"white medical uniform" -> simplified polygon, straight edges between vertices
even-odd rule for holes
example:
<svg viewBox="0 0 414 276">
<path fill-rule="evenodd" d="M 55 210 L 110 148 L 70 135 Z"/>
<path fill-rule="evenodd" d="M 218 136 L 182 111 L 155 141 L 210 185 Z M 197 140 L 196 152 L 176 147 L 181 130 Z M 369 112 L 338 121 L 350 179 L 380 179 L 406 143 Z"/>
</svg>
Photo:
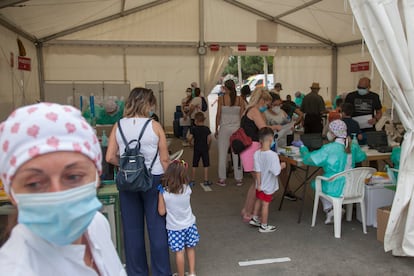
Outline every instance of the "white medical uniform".
<svg viewBox="0 0 414 276">
<path fill-rule="evenodd" d="M 96 271 L 86 265 L 84 259 L 85 245 L 74 245 L 60 246 L 50 243 L 34 234 L 24 224 L 18 224 L 13 229 L 10 237 L 0 250 L 0 269 L 1 275 L 14 276 L 18 275 L 31 276 L 45 276 L 47 275 L 66 276 L 97 276 Z M 111 239 L 109 223 L 101 213 L 97 212 L 87 231 L 95 264 L 96 264 L 101 276 L 127 275 L 120 261 Z"/>
</svg>

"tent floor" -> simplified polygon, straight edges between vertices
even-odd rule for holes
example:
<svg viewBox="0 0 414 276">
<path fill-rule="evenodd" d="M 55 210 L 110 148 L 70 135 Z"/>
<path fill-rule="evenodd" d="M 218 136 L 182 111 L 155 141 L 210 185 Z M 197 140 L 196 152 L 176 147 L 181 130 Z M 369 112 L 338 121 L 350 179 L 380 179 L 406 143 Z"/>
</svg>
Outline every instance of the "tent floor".
<svg viewBox="0 0 414 276">
<path fill-rule="evenodd" d="M 200 184 L 203 179 L 203 171 L 200 167 L 197 172 L 197 185 L 193 188 L 192 201 L 192 207 L 197 220 L 197 224 L 201 237 L 200 242 L 196 249 L 196 271 L 198 276 L 211 275 L 359 275 L 411 275 L 414 268 L 414 263 L 411 258 L 394 257 L 390 252 L 384 253 L 383 244 L 376 240 L 376 228 L 367 227 L 368 234 L 363 234 L 361 223 L 355 219 L 355 209 L 353 214 L 354 218 L 351 222 L 342 221 L 342 235 L 341 239 L 334 238 L 333 225 L 324 225 L 324 212 L 319 208 L 316 226 L 311 228 L 311 220 L 313 204 L 313 192 L 309 188 L 305 200 L 305 206 L 301 224 L 297 223 L 298 213 L 301 201 L 291 201 L 285 200 L 282 210 L 278 211 L 282 190 L 276 192 L 274 201 L 270 204 L 269 223 L 277 226 L 277 231 L 270 233 L 259 233 L 257 228 L 242 222 L 240 213 L 248 188 L 253 179 L 245 173 L 244 186 L 237 187 L 231 177 L 227 181 L 227 186 L 223 187 L 213 184 L 210 191 L 206 192 Z M 210 155 L 211 166 L 209 173 L 214 184 L 217 180 L 217 146 L 215 140 L 211 146 Z M 239 266 L 240 261 L 271 259 L 287 257 L 292 261 L 286 262 L 245 266 Z M 191 166 L 192 152 L 191 147 L 185 147 L 183 157 Z M 174 151 L 182 148 L 180 139 L 173 139 L 170 149 Z M 170 254 L 172 271 L 176 273 L 174 254 Z M 297 178 L 293 177 L 292 181 L 298 182 Z"/>
</svg>

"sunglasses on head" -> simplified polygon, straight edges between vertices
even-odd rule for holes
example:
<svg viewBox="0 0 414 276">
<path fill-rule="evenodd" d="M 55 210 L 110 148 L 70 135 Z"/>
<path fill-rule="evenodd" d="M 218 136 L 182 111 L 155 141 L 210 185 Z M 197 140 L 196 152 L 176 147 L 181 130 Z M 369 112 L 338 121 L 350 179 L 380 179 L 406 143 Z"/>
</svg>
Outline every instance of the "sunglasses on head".
<svg viewBox="0 0 414 276">
<path fill-rule="evenodd" d="M 182 160 L 173 160 L 173 164 L 174 163 L 181 165 L 185 168 L 187 169 L 188 167 L 188 163 L 185 161 L 181 159 Z"/>
</svg>

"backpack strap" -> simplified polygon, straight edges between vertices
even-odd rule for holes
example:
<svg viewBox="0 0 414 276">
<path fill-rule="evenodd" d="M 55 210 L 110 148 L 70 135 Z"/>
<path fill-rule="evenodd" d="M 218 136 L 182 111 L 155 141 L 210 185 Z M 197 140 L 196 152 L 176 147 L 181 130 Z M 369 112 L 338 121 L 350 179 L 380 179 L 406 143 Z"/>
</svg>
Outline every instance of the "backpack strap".
<svg viewBox="0 0 414 276">
<path fill-rule="evenodd" d="M 121 136 L 126 148 L 129 149 L 130 149 L 129 146 L 130 143 L 134 141 L 135 140 L 133 140 L 128 143 L 121 127 L 120 120 L 122 119 L 119 119 L 118 122 L 118 128 L 120 132 Z"/>
<path fill-rule="evenodd" d="M 140 135 L 139 136 L 138 140 L 139 148 L 140 146 L 140 141 L 148 124 L 152 121 L 152 119 L 148 119 L 145 123 L 142 130 L 141 131 Z M 158 155 L 158 152 L 159 150 L 157 146 L 157 150 L 151 164 L 150 168 L 148 169 L 151 174 L 151 171 Z"/>
<path fill-rule="evenodd" d="M 152 119 L 148 119 L 145 123 L 140 133 L 139 137 L 137 141 L 138 141 L 139 147 L 140 149 L 140 141 L 143 135 L 145 130 L 149 123 L 150 121 L 151 123 Z"/>
</svg>

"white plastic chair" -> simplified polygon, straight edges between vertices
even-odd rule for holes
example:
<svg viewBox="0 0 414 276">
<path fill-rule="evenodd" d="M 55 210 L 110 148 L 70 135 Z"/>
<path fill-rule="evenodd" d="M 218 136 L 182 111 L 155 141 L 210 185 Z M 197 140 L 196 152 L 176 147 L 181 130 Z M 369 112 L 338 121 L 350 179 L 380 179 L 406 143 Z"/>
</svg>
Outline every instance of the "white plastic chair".
<svg viewBox="0 0 414 276">
<path fill-rule="evenodd" d="M 352 208 L 353 203 L 360 203 L 361 215 L 362 219 L 363 233 L 366 234 L 366 216 L 364 198 L 365 188 L 364 190 L 365 180 L 377 171 L 376 169 L 368 167 L 359 167 L 361 168 L 350 169 L 340 173 L 336 174 L 329 178 L 321 176 L 317 176 L 315 182 L 315 195 L 312 222 L 312 226 L 314 228 L 318 209 L 319 196 L 324 198 L 333 203 L 334 217 L 334 234 L 335 238 L 341 238 L 342 205 L 346 204 L 346 217 L 347 221 L 351 221 L 352 217 Z M 321 180 L 330 182 L 335 180 L 341 177 L 345 177 L 345 182 L 343 190 L 343 195 L 340 197 L 333 197 L 323 193 Z"/>
</svg>

